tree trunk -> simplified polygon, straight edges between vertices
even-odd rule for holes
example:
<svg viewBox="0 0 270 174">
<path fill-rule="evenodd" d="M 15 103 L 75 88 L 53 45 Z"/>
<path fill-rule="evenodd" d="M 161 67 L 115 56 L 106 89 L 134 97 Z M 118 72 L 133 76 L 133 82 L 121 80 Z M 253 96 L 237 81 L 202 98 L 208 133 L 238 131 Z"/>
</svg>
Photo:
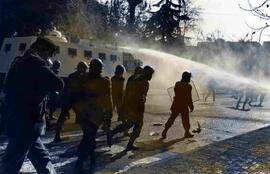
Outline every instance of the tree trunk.
<svg viewBox="0 0 270 174">
<path fill-rule="evenodd" d="M 130 3 L 129 6 L 129 15 L 128 24 L 128 28 L 129 32 L 133 32 L 134 30 L 135 17 L 135 13 L 136 5 L 134 3 Z"/>
</svg>

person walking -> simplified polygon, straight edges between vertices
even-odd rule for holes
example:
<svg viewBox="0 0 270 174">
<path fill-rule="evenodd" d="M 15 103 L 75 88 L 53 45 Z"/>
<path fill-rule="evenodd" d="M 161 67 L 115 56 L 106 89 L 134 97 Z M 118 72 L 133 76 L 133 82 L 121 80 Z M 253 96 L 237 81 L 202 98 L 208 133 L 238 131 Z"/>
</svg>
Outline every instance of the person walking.
<svg viewBox="0 0 270 174">
<path fill-rule="evenodd" d="M 79 96 L 78 92 L 80 93 L 81 92 L 77 89 L 80 88 L 80 84 L 85 76 L 86 76 L 86 72 L 88 68 L 87 62 L 81 61 L 77 64 L 76 71 L 70 74 L 69 74 L 63 93 L 62 103 L 61 110 L 60 114 L 57 120 L 57 123 L 55 129 L 55 133 L 54 142 L 59 142 L 62 140 L 60 136 L 61 131 L 64 123 L 67 118 L 68 116 L 69 118 L 69 110 L 73 108 L 75 103 L 79 100 L 80 96 Z M 76 119 L 77 121 L 77 117 L 76 115 Z"/>
<path fill-rule="evenodd" d="M 94 172 L 96 161 L 95 157 L 96 139 L 97 131 L 101 124 L 105 125 L 107 133 L 109 131 L 112 115 L 111 91 L 109 78 L 102 76 L 103 64 L 100 59 L 93 59 L 90 63 L 89 72 L 81 84 L 81 88 L 78 89 L 81 93 L 80 99 L 75 103 L 74 108 L 78 118 L 78 122 L 82 129 L 83 133 L 83 137 L 78 148 L 78 158 L 76 162 L 75 169 L 75 173 L 81 174 L 84 170 L 83 164 L 86 159 L 90 156 L 90 173 Z"/>
<path fill-rule="evenodd" d="M 123 92 L 125 77 L 124 79 L 123 75 L 125 71 L 125 67 L 122 65 L 117 65 L 115 69 L 115 75 L 111 78 L 112 94 L 113 109 L 116 108 L 117 113 L 118 117 L 117 121 L 123 121 L 123 113 L 122 109 L 123 101 Z"/>
<path fill-rule="evenodd" d="M 185 132 L 184 137 L 187 138 L 191 138 L 195 135 L 190 134 L 190 128 L 189 111 L 192 112 L 194 108 L 192 100 L 192 86 L 189 84 L 191 80 L 191 73 L 187 72 L 183 72 L 181 81 L 176 82 L 174 89 L 175 94 L 173 102 L 171 108 L 171 113 L 170 117 L 166 123 L 165 128 L 162 133 L 162 139 L 166 139 L 167 135 L 167 132 L 169 129 L 173 124 L 178 115 L 181 114 L 182 122 Z"/>
<path fill-rule="evenodd" d="M 125 121 L 110 132 L 108 139 L 108 144 L 110 148 L 112 144 L 112 139 L 115 134 L 129 130 L 131 128 L 133 128 L 129 141 L 126 147 L 126 151 L 133 150 L 138 150 L 139 148 L 134 145 L 135 140 L 139 137 L 142 129 L 143 123 L 143 117 L 144 115 L 146 98 L 149 87 L 149 81 L 151 80 L 154 73 L 154 69 L 150 66 L 145 66 L 142 71 L 142 72 L 139 76 L 132 78 L 131 77 L 127 83 L 124 99 L 123 109 L 124 111 L 124 117 Z"/>
<path fill-rule="evenodd" d="M 28 157 L 39 174 L 54 174 L 56 173 L 50 159 L 49 154 L 40 138 L 41 135 L 44 134 L 45 128 L 46 96 L 49 92 L 56 91 L 61 91 L 63 88 L 63 81 L 51 71 L 48 65 L 48 59 L 54 55 L 57 47 L 49 40 L 45 38 L 38 37 L 37 39 L 30 47 L 23 56 L 15 58 L 11 65 L 6 77 L 4 87 L 4 91 L 6 100 L 6 107 L 7 126 L 8 144 L 1 162 L 0 173 L 18 174 L 24 161 L 25 157 Z"/>
</svg>

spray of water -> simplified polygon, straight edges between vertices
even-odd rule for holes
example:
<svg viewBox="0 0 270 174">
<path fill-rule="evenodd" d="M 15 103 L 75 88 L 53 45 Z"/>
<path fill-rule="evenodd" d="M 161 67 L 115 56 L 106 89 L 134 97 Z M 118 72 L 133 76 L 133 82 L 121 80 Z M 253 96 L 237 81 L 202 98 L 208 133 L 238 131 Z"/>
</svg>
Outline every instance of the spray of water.
<svg viewBox="0 0 270 174">
<path fill-rule="evenodd" d="M 208 84 L 211 80 L 215 80 L 216 88 L 228 93 L 229 93 L 233 90 L 248 90 L 246 89 L 257 91 L 270 91 L 270 84 L 266 82 L 259 82 L 253 79 L 248 78 L 240 76 L 230 72 L 226 72 L 226 71 L 220 68 L 213 68 L 207 65 L 166 53 L 154 50 L 149 49 L 137 48 L 136 49 L 124 47 L 123 49 L 125 49 L 132 53 L 139 59 L 143 61 L 144 65 L 152 65 L 155 69 L 155 74 L 153 78 L 150 83 L 150 88 L 149 92 L 148 101 L 153 105 L 162 105 L 168 108 L 171 103 L 171 101 L 167 92 L 167 88 L 174 86 L 175 82 L 181 80 L 181 74 L 185 71 L 191 72 L 198 91 L 201 96 Z"/>
</svg>

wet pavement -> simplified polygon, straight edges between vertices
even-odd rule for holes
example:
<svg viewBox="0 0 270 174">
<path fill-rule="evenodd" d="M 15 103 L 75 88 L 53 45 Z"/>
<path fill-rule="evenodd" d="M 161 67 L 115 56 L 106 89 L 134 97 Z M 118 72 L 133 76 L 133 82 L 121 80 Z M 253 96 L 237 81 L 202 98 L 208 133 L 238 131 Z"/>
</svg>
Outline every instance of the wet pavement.
<svg viewBox="0 0 270 174">
<path fill-rule="evenodd" d="M 177 174 L 181 173 L 200 174 L 204 173 L 211 174 L 216 173 L 241 174 L 254 173 L 259 174 L 270 173 L 270 136 L 269 138 L 270 130 L 270 126 L 254 131 L 232 138 L 208 145 L 201 148 L 184 153 L 176 155 L 172 159 L 156 164 L 150 165 L 146 165 L 131 169 L 124 173 L 146 173 L 150 174 L 163 173 L 173 173 Z"/>
<path fill-rule="evenodd" d="M 202 132 L 191 139 L 182 139 L 184 131 L 182 127 L 180 117 L 176 119 L 175 123 L 168 133 L 168 138 L 164 141 L 159 140 L 163 127 L 169 116 L 169 105 L 160 104 L 159 102 L 148 103 L 146 109 L 144 126 L 142 132 L 141 137 L 137 139 L 136 144 L 141 150 L 127 153 L 123 151 L 127 143 L 128 138 L 121 135 L 115 136 L 114 143 L 111 149 L 106 146 L 106 139 L 100 131 L 97 140 L 97 173 L 198 173 L 250 173 L 267 172 L 270 167 L 267 167 L 270 160 L 269 145 L 270 138 L 266 136 L 270 133 L 270 128 L 266 127 L 270 124 L 270 104 L 267 97 L 263 107 L 254 107 L 249 111 L 235 110 L 236 100 L 232 99 L 230 95 L 217 95 L 217 96 L 215 104 L 210 97 L 207 102 L 201 100 L 195 103 L 195 109 L 191 116 L 191 121 L 192 129 L 196 129 L 199 121 L 202 128 Z M 43 139 L 52 156 L 52 160 L 58 173 L 63 173 L 68 174 L 72 172 L 76 158 L 76 150 L 81 138 L 81 132 L 78 127 L 73 124 L 73 120 L 69 120 L 65 126 L 63 136 L 65 141 L 58 143 L 53 143 L 53 132 L 49 132 Z M 29 173 L 36 173 L 30 162 L 26 159 L 22 171 Z M 1 138 L 0 150 L 2 154 L 6 144 L 6 139 Z M 150 101 L 156 101 L 155 96 L 150 94 Z M 114 121 L 113 126 L 119 124 Z M 160 98 L 167 100 L 163 97 Z"/>
</svg>

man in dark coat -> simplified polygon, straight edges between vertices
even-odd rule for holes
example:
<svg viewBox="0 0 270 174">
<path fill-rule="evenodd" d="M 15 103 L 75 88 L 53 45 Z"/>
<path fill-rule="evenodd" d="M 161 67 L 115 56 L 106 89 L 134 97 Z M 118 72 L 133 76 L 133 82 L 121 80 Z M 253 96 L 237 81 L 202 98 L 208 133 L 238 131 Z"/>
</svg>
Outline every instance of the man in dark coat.
<svg viewBox="0 0 270 174">
<path fill-rule="evenodd" d="M 105 128 L 109 130 L 112 116 L 111 90 L 109 78 L 104 77 L 102 76 L 103 64 L 100 59 L 93 59 L 90 63 L 89 72 L 81 84 L 81 89 L 79 89 L 82 94 L 79 100 L 75 103 L 74 107 L 76 114 L 77 112 L 78 121 L 83 131 L 83 137 L 80 144 L 78 148 L 78 158 L 75 167 L 75 172 L 79 174 L 83 172 L 83 163 L 90 155 L 90 172 L 93 172 L 95 168 L 95 157 L 96 137 L 97 131 L 101 124 L 106 125 Z"/>
<path fill-rule="evenodd" d="M 143 123 L 143 114 L 144 114 L 146 98 L 149 87 L 149 82 L 152 78 L 153 72 L 154 74 L 154 70 L 153 68 L 149 66 L 145 66 L 142 71 L 142 72 L 138 77 L 134 76 L 134 78 L 129 78 L 126 88 L 125 92 L 123 108 L 124 112 L 124 118 L 125 122 L 124 122 L 111 131 L 108 140 L 108 145 L 111 146 L 112 144 L 112 138 L 115 134 L 126 131 L 131 128 L 133 127 L 133 132 L 131 133 L 129 141 L 126 148 L 126 151 L 132 150 L 136 150 L 139 148 L 134 145 L 135 140 L 139 137 L 142 129 Z"/>
<path fill-rule="evenodd" d="M 88 66 L 86 62 L 81 61 L 78 64 L 75 72 L 71 73 L 68 77 L 63 93 L 63 97 L 62 101 L 61 112 L 58 118 L 55 130 L 55 135 L 54 142 L 58 142 L 61 141 L 60 134 L 63 125 L 65 121 L 69 115 L 69 111 L 74 105 L 77 100 L 79 100 L 79 96 L 80 97 L 78 93 L 78 88 L 80 88 L 81 83 L 86 74 L 86 72 L 88 68 Z"/>
<path fill-rule="evenodd" d="M 123 121 L 123 113 L 122 109 L 123 101 L 123 91 L 125 78 L 123 76 L 125 69 L 123 65 L 117 65 L 115 70 L 115 74 L 111 79 L 112 93 L 113 109 L 116 108 L 118 116 L 118 121 Z"/>
<path fill-rule="evenodd" d="M 47 61 L 55 52 L 55 45 L 49 40 L 45 38 L 37 38 L 37 39 L 26 52 L 23 56 L 15 58 L 11 65 L 6 78 L 4 87 L 4 91 L 6 99 L 7 109 L 7 133 L 9 137 L 9 141 L 2 162 L 0 173 L 18 174 L 26 156 L 28 157 L 34 166 L 38 173 L 47 174 L 52 174 L 56 173 L 49 157 L 49 153 L 45 148 L 40 138 L 40 134 L 44 134 L 45 128 L 45 122 L 46 96 L 49 92 L 62 90 L 63 86 L 63 81 L 53 73 L 48 66 Z"/>
<path fill-rule="evenodd" d="M 183 72 L 181 81 L 176 82 L 174 89 L 175 95 L 171 108 L 171 115 L 165 125 L 165 128 L 162 133 L 162 139 L 166 139 L 167 132 L 169 129 L 173 124 L 178 115 L 181 114 L 182 122 L 185 132 L 184 137 L 186 138 L 190 138 L 194 136 L 190 132 L 189 109 L 192 112 L 194 108 L 193 106 L 192 97 L 192 86 L 189 84 L 191 79 L 191 73 L 187 72 Z"/>
</svg>

